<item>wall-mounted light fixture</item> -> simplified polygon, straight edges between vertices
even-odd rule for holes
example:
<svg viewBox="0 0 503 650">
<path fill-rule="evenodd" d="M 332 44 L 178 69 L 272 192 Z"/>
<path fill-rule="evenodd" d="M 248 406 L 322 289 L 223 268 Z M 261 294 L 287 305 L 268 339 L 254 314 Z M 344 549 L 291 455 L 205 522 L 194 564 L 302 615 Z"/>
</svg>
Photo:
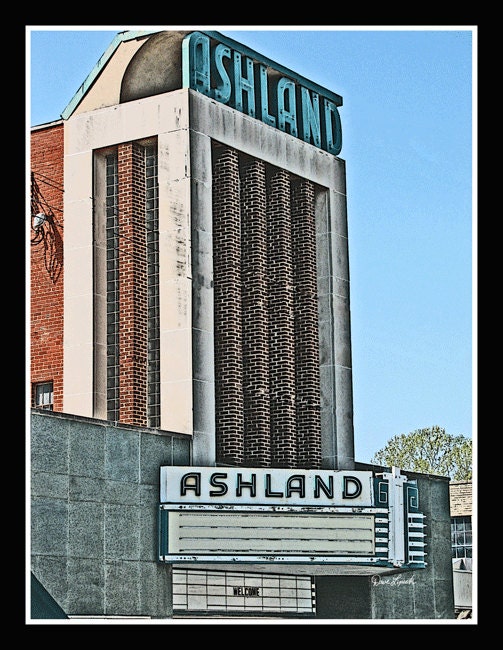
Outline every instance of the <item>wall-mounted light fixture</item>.
<svg viewBox="0 0 503 650">
<path fill-rule="evenodd" d="M 33 226 L 32 226 L 35 231 L 38 231 L 43 225 L 47 219 L 47 216 L 43 213 L 41 212 L 36 214 L 33 218 Z"/>
</svg>

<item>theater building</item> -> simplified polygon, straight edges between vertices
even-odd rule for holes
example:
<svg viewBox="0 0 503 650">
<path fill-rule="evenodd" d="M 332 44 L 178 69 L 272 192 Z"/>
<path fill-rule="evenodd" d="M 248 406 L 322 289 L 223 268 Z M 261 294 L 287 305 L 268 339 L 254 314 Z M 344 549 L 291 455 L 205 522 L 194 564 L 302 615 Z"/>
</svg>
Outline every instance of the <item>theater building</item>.
<svg viewBox="0 0 503 650">
<path fill-rule="evenodd" d="M 31 573 L 69 618 L 146 618 L 221 617 L 337 619 L 454 619 L 448 478 L 361 464 L 354 458 L 349 271 L 345 163 L 342 157 L 343 97 L 215 31 L 158 31 L 119 32 L 57 121 L 32 127 L 31 134 L 31 541 Z"/>
</svg>

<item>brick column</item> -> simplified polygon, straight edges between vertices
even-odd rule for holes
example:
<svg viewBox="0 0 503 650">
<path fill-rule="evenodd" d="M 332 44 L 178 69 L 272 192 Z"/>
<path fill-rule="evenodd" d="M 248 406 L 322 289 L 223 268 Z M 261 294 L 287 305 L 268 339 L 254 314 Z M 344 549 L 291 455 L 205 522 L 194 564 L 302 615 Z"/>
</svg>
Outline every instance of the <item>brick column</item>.
<svg viewBox="0 0 503 650">
<path fill-rule="evenodd" d="M 286 171 L 279 169 L 273 169 L 269 179 L 268 202 L 268 242 L 270 359 L 271 432 L 272 458 L 271 466 L 276 467 L 295 467 L 297 458 L 295 400 L 295 360 L 292 251 L 291 246 L 290 191 L 290 178 Z"/>
<path fill-rule="evenodd" d="M 245 463 L 249 466 L 268 467 L 271 460 L 270 437 L 269 376 L 267 269 L 267 236 L 266 175 L 264 162 L 254 159 L 244 163 L 241 172 L 242 248 L 242 291 L 243 353 L 243 380 L 245 427 Z"/>
<path fill-rule="evenodd" d="M 241 234 L 239 168 L 238 153 L 232 149 L 223 148 L 215 150 L 213 168 L 213 216 L 214 290 L 215 353 L 216 456 L 218 464 L 241 465 L 244 457 L 244 412 L 242 350 L 241 281 Z"/>
<path fill-rule="evenodd" d="M 120 304 L 120 422 L 140 426 L 146 426 L 147 384 L 147 287 L 145 221 L 145 180 L 143 148 L 135 143 L 126 143 L 118 147 L 118 164 L 119 192 L 118 196 L 120 265 L 119 282 Z"/>
<path fill-rule="evenodd" d="M 296 359 L 296 405 L 298 460 L 298 466 L 306 468 L 319 468 L 321 464 L 320 380 L 317 285 L 314 186 L 310 181 L 301 180 L 294 183 L 292 189 L 292 240 L 294 267 L 295 357 Z"/>
</svg>

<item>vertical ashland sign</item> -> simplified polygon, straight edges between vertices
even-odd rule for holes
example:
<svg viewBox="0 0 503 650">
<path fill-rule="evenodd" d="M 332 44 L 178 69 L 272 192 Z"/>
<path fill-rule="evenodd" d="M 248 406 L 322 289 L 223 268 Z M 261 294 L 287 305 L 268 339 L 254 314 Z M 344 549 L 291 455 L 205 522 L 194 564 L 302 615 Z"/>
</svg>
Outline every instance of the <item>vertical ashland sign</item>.
<svg viewBox="0 0 503 650">
<path fill-rule="evenodd" d="M 230 39 L 224 37 L 216 32 L 191 32 L 182 42 L 183 87 L 190 88 L 291 135 L 335 155 L 340 153 L 342 146 L 342 129 L 338 107 L 342 105 L 342 97 L 325 89 Z"/>
</svg>

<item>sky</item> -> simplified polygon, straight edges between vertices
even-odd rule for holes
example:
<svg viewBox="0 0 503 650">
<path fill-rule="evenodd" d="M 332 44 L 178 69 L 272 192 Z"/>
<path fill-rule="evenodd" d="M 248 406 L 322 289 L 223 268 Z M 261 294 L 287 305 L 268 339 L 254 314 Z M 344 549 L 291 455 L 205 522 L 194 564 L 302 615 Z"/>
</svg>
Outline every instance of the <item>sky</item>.
<svg viewBox="0 0 503 650">
<path fill-rule="evenodd" d="M 472 438 L 477 443 L 477 292 L 477 139 L 477 27 L 472 25 L 335 26 L 123 25 L 98 27 L 26 25 L 27 128 L 57 120 L 118 32 L 128 29 L 214 29 L 343 97 L 341 115 L 343 143 L 340 155 L 346 162 L 355 452 L 356 461 L 368 462 L 392 437 L 439 425 L 450 435 Z"/>
</svg>

